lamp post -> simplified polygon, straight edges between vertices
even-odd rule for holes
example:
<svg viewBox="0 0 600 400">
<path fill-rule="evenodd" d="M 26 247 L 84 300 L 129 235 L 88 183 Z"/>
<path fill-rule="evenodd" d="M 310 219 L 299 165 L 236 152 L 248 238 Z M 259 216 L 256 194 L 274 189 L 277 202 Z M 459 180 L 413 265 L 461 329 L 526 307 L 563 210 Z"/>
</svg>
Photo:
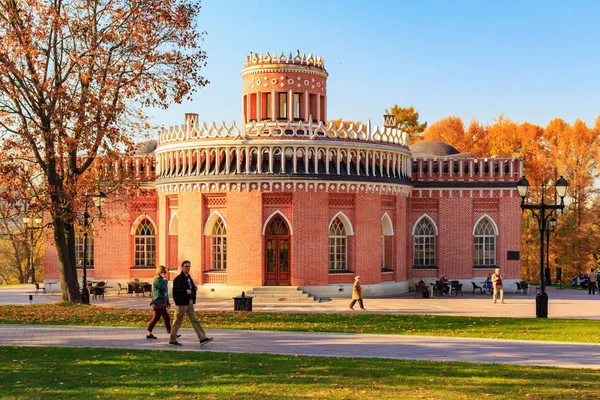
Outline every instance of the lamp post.
<svg viewBox="0 0 600 400">
<path fill-rule="evenodd" d="M 549 246 L 550 234 L 555 231 L 556 226 L 557 222 L 556 218 L 552 217 L 549 221 L 549 223 L 546 227 L 546 275 L 545 273 L 546 280 L 546 284 L 550 286 L 551 276 L 550 272 L 549 255 Z"/>
<path fill-rule="evenodd" d="M 35 268 L 33 259 L 34 237 L 34 229 L 40 229 L 42 222 L 42 218 L 37 215 L 33 216 L 29 216 L 27 208 L 27 204 L 25 204 L 25 215 L 22 219 L 25 226 L 26 235 L 29 232 L 28 259 L 28 267 L 27 271 L 28 277 L 27 281 L 30 279 L 32 284 L 35 284 L 37 282 L 35 276 Z"/>
<path fill-rule="evenodd" d="M 564 198 L 566 195 L 568 183 L 562 175 L 555 185 L 556 191 L 560 199 L 560 204 L 545 204 L 545 193 L 546 185 L 542 183 L 541 190 L 541 200 L 539 204 L 530 204 L 526 203 L 526 199 L 529 188 L 529 181 L 523 176 L 517 184 L 517 189 L 522 199 L 520 206 L 522 210 L 530 210 L 538 221 L 540 237 L 540 290 L 536 297 L 536 318 L 547 318 L 548 314 L 548 296 L 545 289 L 544 264 L 544 236 L 549 218 L 551 218 L 556 210 L 564 210 Z"/>
<path fill-rule="evenodd" d="M 89 304 L 89 292 L 87 288 L 87 247 L 88 227 L 91 221 L 89 221 L 96 217 L 89 215 L 88 208 L 89 200 L 92 199 L 99 212 L 99 218 L 101 215 L 101 208 L 106 196 L 102 191 L 97 194 L 84 194 L 85 202 L 85 207 L 83 216 L 84 218 L 83 231 L 84 231 L 83 254 L 82 280 L 81 299 L 82 304 Z"/>
</svg>

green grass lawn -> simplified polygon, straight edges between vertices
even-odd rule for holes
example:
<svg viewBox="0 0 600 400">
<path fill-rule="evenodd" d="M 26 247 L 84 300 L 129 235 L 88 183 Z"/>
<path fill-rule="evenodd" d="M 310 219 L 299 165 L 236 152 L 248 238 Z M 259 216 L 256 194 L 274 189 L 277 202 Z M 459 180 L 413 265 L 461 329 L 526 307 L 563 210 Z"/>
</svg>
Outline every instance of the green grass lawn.
<svg viewBox="0 0 600 400">
<path fill-rule="evenodd" d="M 0 396 L 3 400 L 18 399 L 149 399 L 298 399 L 302 398 L 319 399 L 483 399 L 597 399 L 600 392 L 600 382 L 597 371 L 504 365 L 371 359 L 325 358 L 257 354 L 237 354 L 202 352 L 138 351 L 113 349 L 66 348 L 24 348 L 0 347 Z"/>
<path fill-rule="evenodd" d="M 485 338 L 595 343 L 600 342 L 600 331 L 598 321 L 588 320 L 471 317 L 457 316 L 368 314 L 275 313 L 199 312 L 199 316 L 204 328 L 212 329 L 284 330 L 289 331 L 366 333 Z M 146 325 L 151 316 L 150 310 L 139 310 L 88 306 L 66 303 L 56 303 L 39 305 L 0 305 L 0 324 L 38 324 L 132 326 L 141 327 Z M 183 326 L 190 327 L 189 322 L 185 318 Z"/>
</svg>

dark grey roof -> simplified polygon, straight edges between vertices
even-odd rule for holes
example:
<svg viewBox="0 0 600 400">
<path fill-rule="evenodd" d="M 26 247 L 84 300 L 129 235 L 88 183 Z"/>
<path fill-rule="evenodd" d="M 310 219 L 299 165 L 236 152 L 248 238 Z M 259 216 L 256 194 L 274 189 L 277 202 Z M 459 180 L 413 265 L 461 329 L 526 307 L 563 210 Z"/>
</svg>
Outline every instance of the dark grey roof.
<svg viewBox="0 0 600 400">
<path fill-rule="evenodd" d="M 421 141 L 411 145 L 409 147 L 415 157 L 424 156 L 446 157 L 455 158 L 467 157 L 471 157 L 471 153 L 462 153 L 454 147 L 444 142 L 425 140 L 426 141 Z"/>
<path fill-rule="evenodd" d="M 150 140 L 142 142 L 141 142 L 137 144 L 137 148 L 135 152 L 135 155 L 141 155 L 152 154 L 156 148 L 157 146 L 157 141 L 155 140 Z"/>
</svg>

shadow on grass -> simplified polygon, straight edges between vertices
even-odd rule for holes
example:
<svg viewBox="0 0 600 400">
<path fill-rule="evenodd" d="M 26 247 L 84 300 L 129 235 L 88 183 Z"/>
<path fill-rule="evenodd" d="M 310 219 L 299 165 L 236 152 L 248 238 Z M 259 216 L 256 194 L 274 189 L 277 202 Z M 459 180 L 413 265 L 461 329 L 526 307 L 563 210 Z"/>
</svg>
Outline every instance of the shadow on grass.
<svg viewBox="0 0 600 400">
<path fill-rule="evenodd" d="M 129 351 L 112 349 L 64 348 L 5 348 L 0 348 L 1 399 L 130 398 L 167 398 L 202 399 L 206 398 L 283 399 L 310 398 L 350 398 L 373 399 L 402 398 L 450 399 L 463 398 L 522 398 L 535 399 L 562 398 L 596 398 L 600 389 L 596 371 L 521 366 L 369 359 L 323 358 L 290 356 L 196 352 Z"/>
</svg>

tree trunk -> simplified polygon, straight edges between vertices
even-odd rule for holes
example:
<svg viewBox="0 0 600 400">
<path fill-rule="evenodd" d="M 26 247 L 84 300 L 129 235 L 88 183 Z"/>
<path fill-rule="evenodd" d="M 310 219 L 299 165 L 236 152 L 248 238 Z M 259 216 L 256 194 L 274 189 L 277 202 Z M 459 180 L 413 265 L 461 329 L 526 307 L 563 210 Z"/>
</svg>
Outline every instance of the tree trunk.
<svg viewBox="0 0 600 400">
<path fill-rule="evenodd" d="M 60 218 L 54 218 L 53 224 L 54 226 L 54 238 L 58 256 L 62 297 L 63 301 L 77 302 L 81 302 L 81 296 L 80 287 L 78 282 L 77 273 L 74 250 L 74 244 L 75 238 L 73 226 L 69 224 L 65 224 Z"/>
</svg>

